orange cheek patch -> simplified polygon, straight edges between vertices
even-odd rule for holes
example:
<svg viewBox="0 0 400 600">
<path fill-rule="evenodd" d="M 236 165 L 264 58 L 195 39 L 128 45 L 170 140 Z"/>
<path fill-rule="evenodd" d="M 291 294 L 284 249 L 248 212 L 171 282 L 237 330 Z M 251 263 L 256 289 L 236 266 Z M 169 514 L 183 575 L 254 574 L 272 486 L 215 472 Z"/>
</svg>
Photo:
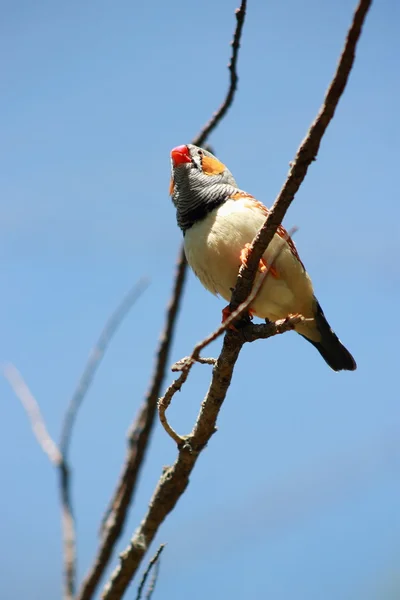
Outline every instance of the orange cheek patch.
<svg viewBox="0 0 400 600">
<path fill-rule="evenodd" d="M 169 188 L 169 195 L 172 196 L 174 192 L 174 182 L 172 178 L 171 177 Z"/>
<path fill-rule="evenodd" d="M 225 166 L 221 162 L 214 158 L 204 156 L 202 162 L 202 169 L 204 174 L 209 175 L 216 175 L 220 174 L 225 170 Z"/>
</svg>

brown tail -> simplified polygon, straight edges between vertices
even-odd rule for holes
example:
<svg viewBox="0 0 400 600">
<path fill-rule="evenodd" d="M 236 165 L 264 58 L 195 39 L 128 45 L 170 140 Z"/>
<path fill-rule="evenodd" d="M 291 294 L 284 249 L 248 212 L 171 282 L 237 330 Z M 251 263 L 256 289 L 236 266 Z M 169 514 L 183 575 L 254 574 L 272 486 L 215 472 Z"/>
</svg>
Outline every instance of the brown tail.
<svg viewBox="0 0 400 600">
<path fill-rule="evenodd" d="M 321 307 L 317 300 L 316 303 L 315 322 L 322 339 L 316 342 L 301 334 L 308 341 L 314 345 L 326 362 L 334 371 L 347 370 L 354 371 L 357 367 L 356 362 L 350 353 L 340 341 L 329 325 L 325 317 Z"/>
</svg>

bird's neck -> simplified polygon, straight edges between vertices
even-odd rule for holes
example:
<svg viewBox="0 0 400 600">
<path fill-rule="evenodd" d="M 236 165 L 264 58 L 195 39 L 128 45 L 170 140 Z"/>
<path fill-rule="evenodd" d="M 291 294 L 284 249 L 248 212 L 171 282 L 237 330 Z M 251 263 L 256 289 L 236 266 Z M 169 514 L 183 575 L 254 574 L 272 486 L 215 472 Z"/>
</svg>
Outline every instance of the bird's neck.
<svg viewBox="0 0 400 600">
<path fill-rule="evenodd" d="M 220 206 L 234 194 L 238 192 L 238 189 L 232 185 L 217 183 L 206 188 L 202 187 L 197 189 L 193 185 L 190 189 L 189 186 L 179 186 L 174 195 L 174 203 L 177 209 L 177 221 L 184 234 L 189 229 L 196 223 L 202 221 L 211 212 Z"/>
</svg>

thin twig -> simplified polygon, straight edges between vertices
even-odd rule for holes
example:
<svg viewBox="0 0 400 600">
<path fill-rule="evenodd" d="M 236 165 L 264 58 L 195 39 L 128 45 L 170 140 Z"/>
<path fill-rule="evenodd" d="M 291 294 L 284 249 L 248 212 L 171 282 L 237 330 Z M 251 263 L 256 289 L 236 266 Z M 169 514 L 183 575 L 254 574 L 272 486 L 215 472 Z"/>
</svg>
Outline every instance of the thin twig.
<svg viewBox="0 0 400 600">
<path fill-rule="evenodd" d="M 137 417 L 131 427 L 128 436 L 128 448 L 123 468 L 118 480 L 117 485 L 103 520 L 101 541 L 93 564 L 85 578 L 76 600 L 91 600 L 102 576 L 107 566 L 116 543 L 122 533 L 128 511 L 137 483 L 140 470 L 150 438 L 152 430 L 162 383 L 165 376 L 168 358 L 176 325 L 177 317 L 183 292 L 187 268 L 187 264 L 184 252 L 183 245 L 179 251 L 178 266 L 173 286 L 174 290 L 171 303 L 166 316 L 166 322 L 157 353 L 155 366 L 150 384 L 150 388 Z M 240 8 L 236 12 L 236 25 L 232 45 L 232 54 L 229 66 L 230 74 L 230 84 L 224 101 L 217 112 L 202 130 L 191 142 L 195 145 L 203 145 L 211 133 L 226 114 L 233 102 L 238 82 L 237 65 L 241 36 L 245 18 L 246 0 L 242 0 Z"/>
<path fill-rule="evenodd" d="M 3 375 L 7 380 L 16 396 L 20 401 L 29 419 L 33 433 L 42 449 L 54 466 L 59 467 L 62 462 L 62 455 L 57 445 L 51 437 L 48 431 L 38 403 L 19 372 L 14 365 L 8 363 L 3 368 Z"/>
<path fill-rule="evenodd" d="M 144 278 L 136 283 L 119 304 L 108 320 L 95 345 L 90 352 L 89 357 L 66 411 L 62 428 L 60 446 L 61 451 L 65 459 L 67 459 L 73 426 L 79 409 L 93 381 L 96 372 L 114 335 L 124 319 L 128 314 L 135 303 L 149 285 L 149 280 Z"/>
<path fill-rule="evenodd" d="M 154 565 L 155 569 L 159 563 L 161 554 L 166 544 L 161 544 L 156 553 L 150 561 L 144 573 L 137 592 L 136 600 L 140 600 L 145 585 L 150 572 Z M 155 582 L 152 581 L 149 588 L 150 596 L 147 593 L 146 598 L 150 598 L 155 586 Z"/>
<path fill-rule="evenodd" d="M 194 139 L 192 143 L 197 146 L 202 146 L 209 136 L 211 132 L 215 129 L 221 120 L 222 120 L 232 104 L 237 88 L 238 79 L 237 68 L 237 64 L 239 53 L 241 37 L 246 14 L 247 0 L 242 0 L 240 8 L 236 9 L 235 14 L 237 21 L 233 39 L 231 43 L 232 48 L 232 52 L 228 66 L 230 74 L 230 81 L 228 90 L 225 98 L 223 102 L 208 122 Z"/>
<path fill-rule="evenodd" d="M 183 445 L 179 447 L 178 455 L 174 465 L 164 470 L 154 492 L 149 504 L 148 510 L 125 551 L 120 554 L 119 562 L 103 590 L 102 600 L 120 600 L 140 565 L 147 550 L 163 521 L 173 509 L 189 483 L 189 477 L 200 453 L 215 431 L 218 414 L 230 385 L 234 367 L 244 342 L 240 332 L 226 331 L 221 352 L 213 371 L 211 384 L 202 404 L 195 426 Z M 261 241 L 256 236 L 257 252 L 253 252 L 248 261 L 248 268 L 243 270 L 247 275 L 247 283 L 241 275 L 238 281 L 231 310 L 235 310 L 249 295 L 257 268 L 258 262 L 281 221 L 311 162 L 315 155 L 327 125 L 316 126 L 313 124 L 300 153 L 297 155 L 284 188 L 289 187 L 290 193 L 280 194 L 280 198 L 270 215 L 269 226 L 276 225 L 266 242 L 263 235 Z M 339 62 L 333 82 L 342 81 L 341 85 L 331 85 L 329 90 L 330 116 L 324 112 L 325 103 L 317 120 L 321 121 L 321 113 L 330 120 L 344 88 L 353 64 L 355 50 L 367 12 L 371 4 L 371 0 L 360 0 L 347 37 L 344 51 Z M 302 168 L 295 167 L 298 160 Z M 266 328 L 276 324 L 265 324 Z M 274 221 L 278 214 L 280 220 Z"/>
<path fill-rule="evenodd" d="M 166 416 L 166 411 L 170 404 L 172 399 L 176 392 L 180 391 L 183 385 L 186 381 L 189 375 L 190 370 L 193 363 L 190 356 L 189 359 L 183 368 L 180 376 L 169 386 L 164 395 L 158 402 L 158 408 L 160 421 L 168 435 L 179 445 L 184 442 L 184 438 L 175 432 L 175 430 L 170 426 Z"/>
<path fill-rule="evenodd" d="M 158 560 L 155 565 L 153 569 L 153 572 L 146 595 L 145 600 L 151 600 L 159 575 L 160 566 L 161 562 L 162 561 Z"/>
<path fill-rule="evenodd" d="M 15 394 L 21 402 L 30 421 L 33 432 L 39 444 L 51 462 L 58 469 L 61 503 L 61 514 L 63 538 L 63 544 L 64 592 L 64 600 L 73 600 L 75 591 L 76 579 L 76 571 L 75 528 L 70 494 L 69 477 L 69 470 L 57 445 L 48 432 L 38 404 L 36 400 L 19 372 L 13 365 L 9 364 L 4 367 L 4 374 Z"/>
<path fill-rule="evenodd" d="M 64 594 L 65 600 L 73 600 L 76 588 L 76 534 L 75 521 L 73 513 L 70 480 L 70 472 L 68 464 L 63 460 L 58 469 L 61 507 L 61 517 L 62 529 L 63 549 L 64 559 L 63 563 L 64 577 Z"/>
<path fill-rule="evenodd" d="M 191 357 L 187 356 L 179 360 L 171 366 L 171 371 L 174 372 L 181 372 Z M 201 364 L 214 365 L 216 364 L 217 360 L 216 358 L 208 357 L 200 357 L 200 355 L 197 359 L 197 362 Z"/>
</svg>

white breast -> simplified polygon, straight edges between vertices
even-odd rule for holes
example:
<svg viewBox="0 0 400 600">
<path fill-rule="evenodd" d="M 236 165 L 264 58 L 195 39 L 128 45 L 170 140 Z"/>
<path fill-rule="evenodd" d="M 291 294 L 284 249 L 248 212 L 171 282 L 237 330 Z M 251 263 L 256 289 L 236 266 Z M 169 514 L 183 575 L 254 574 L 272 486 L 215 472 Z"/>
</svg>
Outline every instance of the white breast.
<svg viewBox="0 0 400 600">
<path fill-rule="evenodd" d="M 265 216 L 259 208 L 247 198 L 238 200 L 229 200 L 213 211 L 204 219 L 190 228 L 185 235 L 185 252 L 189 264 L 204 286 L 214 294 L 219 294 L 229 303 L 240 266 L 240 254 L 245 245 L 252 241 L 265 220 Z M 291 312 L 307 312 L 313 296 L 312 285 L 300 262 L 292 254 L 287 243 L 274 263 L 279 274 L 279 278 L 268 275 L 259 294 L 251 307 L 257 316 L 273 320 L 284 317 Z M 277 244 L 281 245 L 281 239 L 276 234 L 265 256 L 266 260 L 275 252 Z"/>
</svg>

